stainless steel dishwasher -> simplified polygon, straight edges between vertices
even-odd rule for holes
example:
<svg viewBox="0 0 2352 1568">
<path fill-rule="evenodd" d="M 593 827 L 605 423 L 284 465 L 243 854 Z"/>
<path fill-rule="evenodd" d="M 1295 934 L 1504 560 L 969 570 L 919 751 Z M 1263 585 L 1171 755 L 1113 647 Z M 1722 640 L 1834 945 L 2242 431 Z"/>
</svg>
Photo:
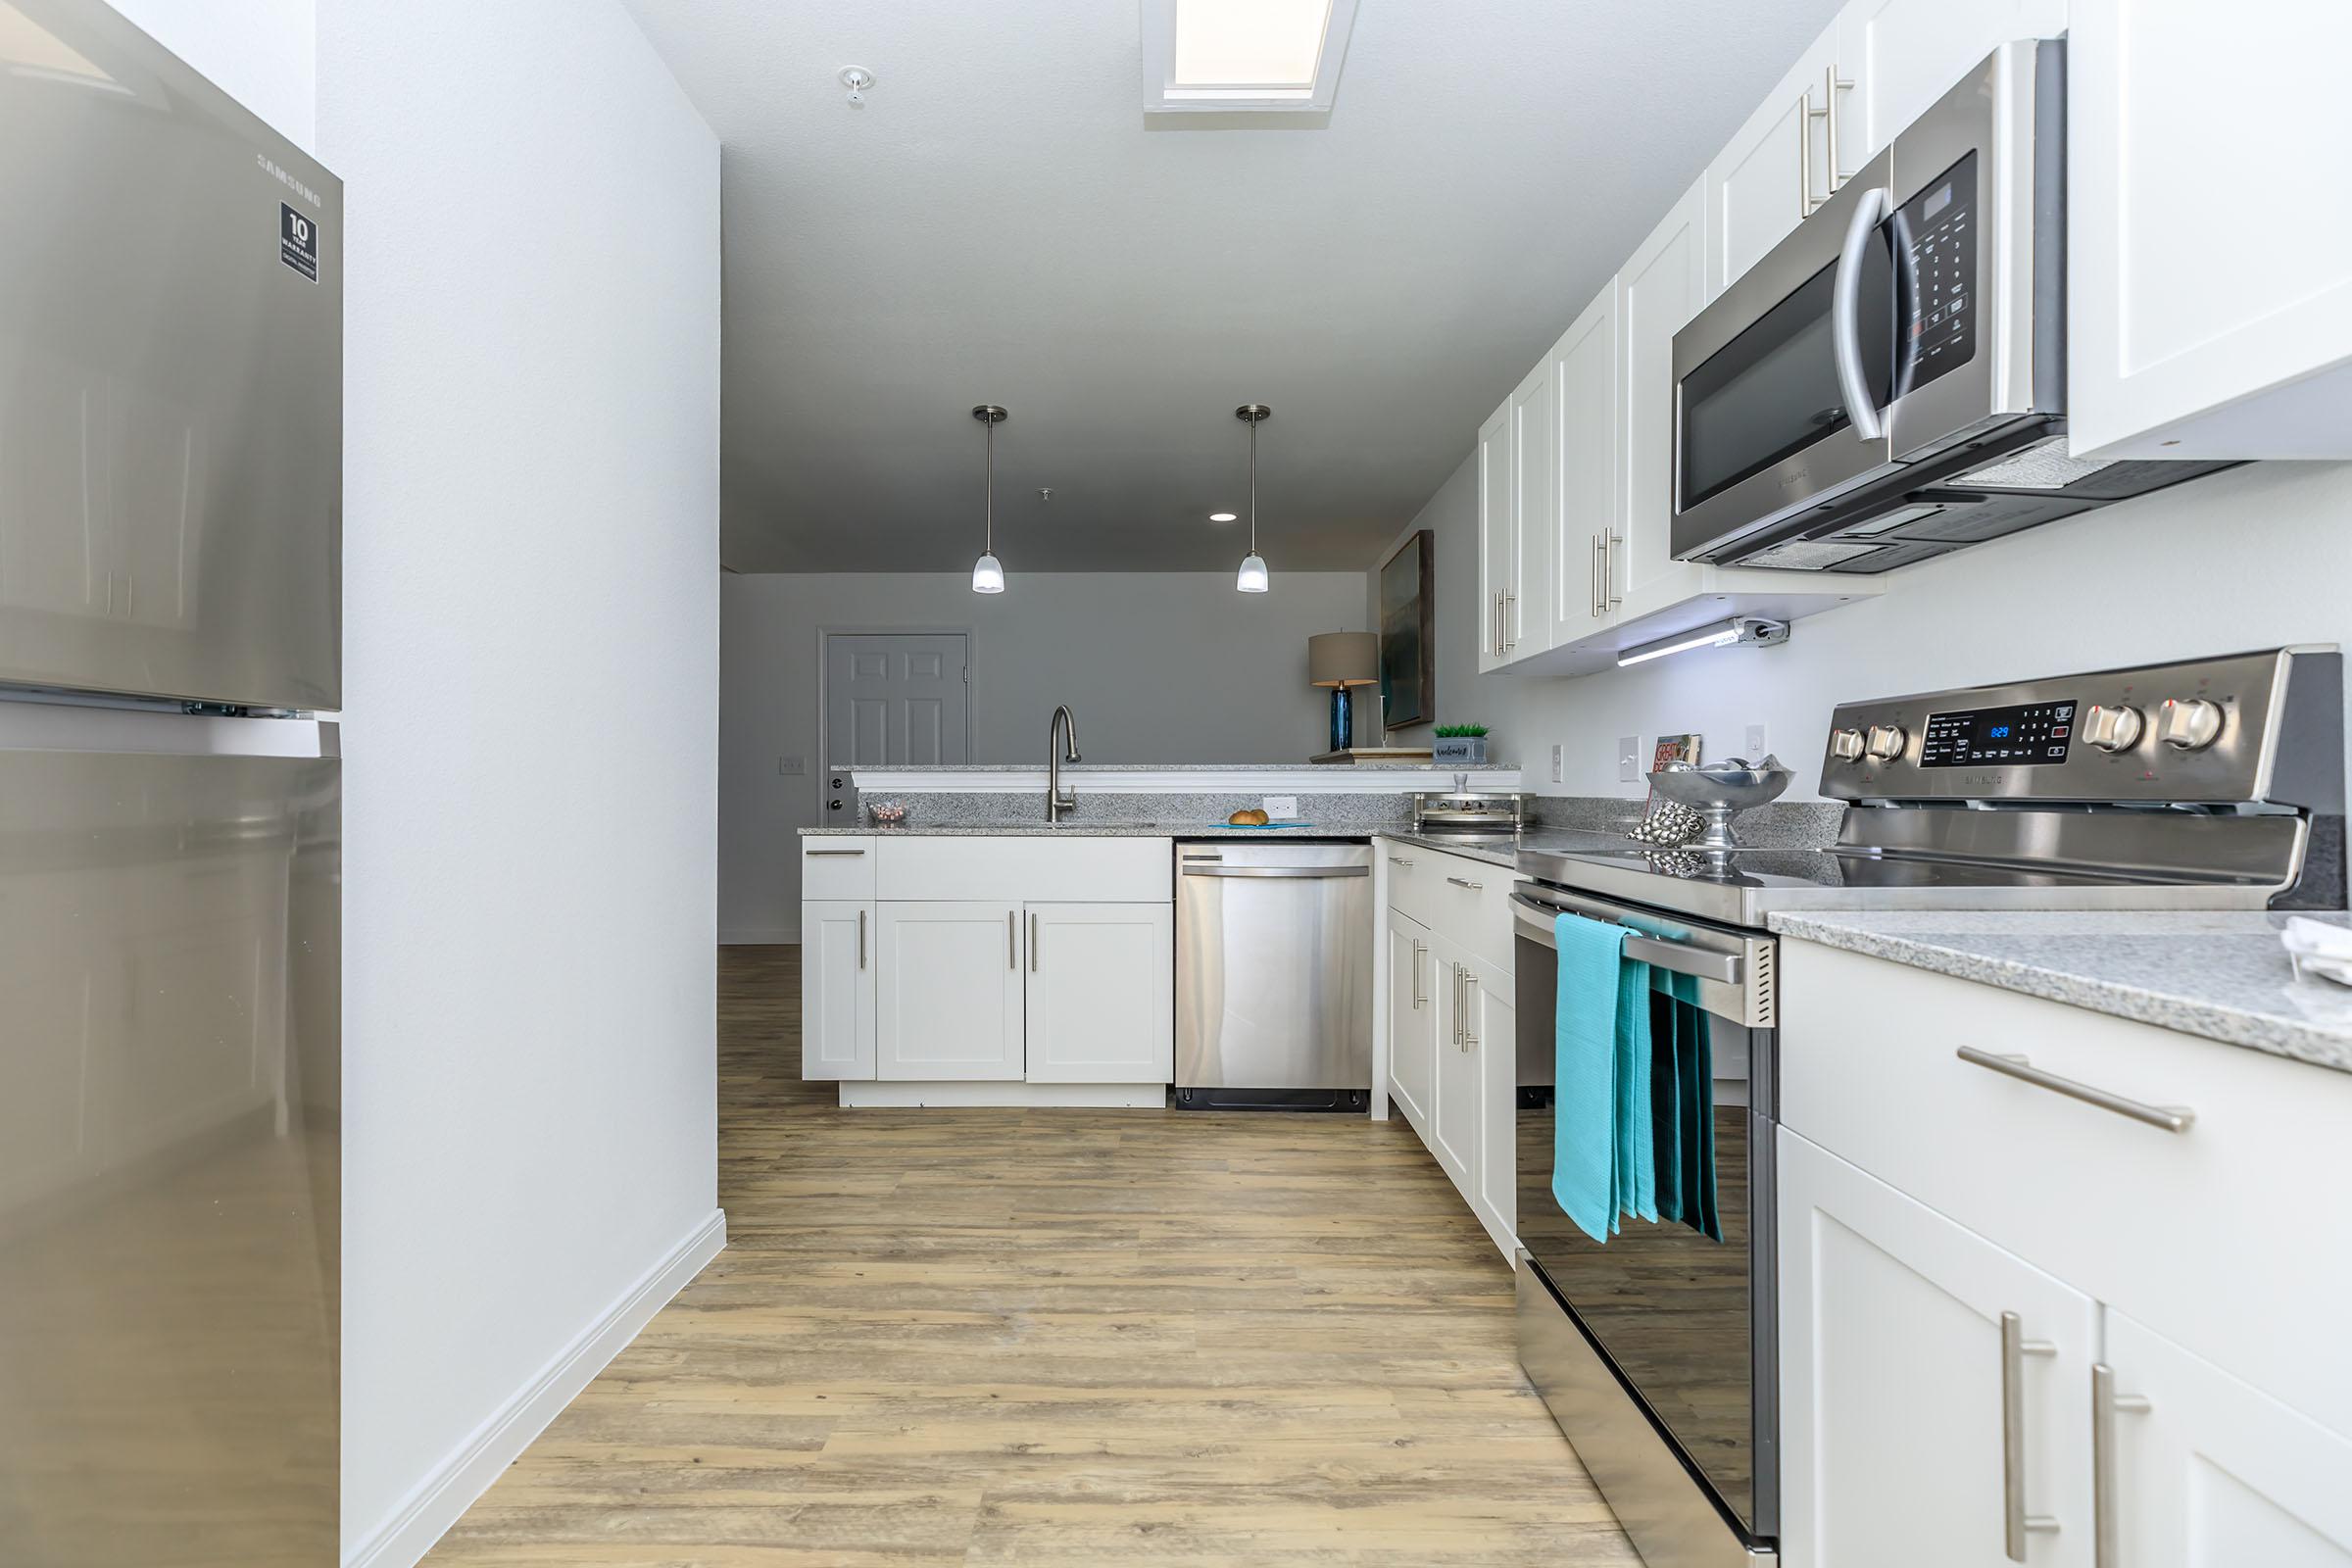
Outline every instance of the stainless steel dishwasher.
<svg viewBox="0 0 2352 1568">
<path fill-rule="evenodd" d="M 1176 842 L 1176 1105 L 1185 1109 L 1351 1110 L 1367 1107 L 1370 1093 L 1374 922 L 1371 846 L 1361 843 L 1224 839 Z"/>
</svg>

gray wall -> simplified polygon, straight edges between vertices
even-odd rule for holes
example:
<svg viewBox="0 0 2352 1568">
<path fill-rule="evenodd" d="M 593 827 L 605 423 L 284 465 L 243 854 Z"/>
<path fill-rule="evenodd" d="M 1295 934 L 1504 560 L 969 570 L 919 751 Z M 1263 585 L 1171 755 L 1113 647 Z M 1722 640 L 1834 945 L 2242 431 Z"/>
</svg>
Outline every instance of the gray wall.
<svg viewBox="0 0 2352 1568">
<path fill-rule="evenodd" d="M 972 760 L 1043 764 L 1049 716 L 1059 702 L 1072 706 L 1088 762 L 1300 762 L 1326 748 L 1328 696 L 1306 684 L 1306 640 L 1313 633 L 1369 627 L 1361 574 L 1276 572 L 1267 595 L 1240 595 L 1229 573 L 1014 574 L 1003 596 L 975 596 L 964 573 L 727 575 L 722 581 L 719 928 L 724 941 L 797 941 L 800 891 L 796 829 L 818 820 L 823 749 L 816 731 L 819 630 L 969 629 L 973 639 Z M 778 773 L 784 756 L 806 759 L 806 777 Z"/>
</svg>

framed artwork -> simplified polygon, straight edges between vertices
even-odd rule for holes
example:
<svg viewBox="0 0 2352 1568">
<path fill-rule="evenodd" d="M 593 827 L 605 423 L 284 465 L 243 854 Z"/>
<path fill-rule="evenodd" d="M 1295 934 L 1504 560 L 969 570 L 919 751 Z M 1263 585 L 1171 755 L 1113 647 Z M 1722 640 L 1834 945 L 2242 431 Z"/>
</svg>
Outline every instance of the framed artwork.
<svg viewBox="0 0 2352 1568">
<path fill-rule="evenodd" d="M 1435 710 L 1434 645 L 1433 533 L 1425 528 L 1406 538 L 1380 570 L 1380 686 L 1383 702 L 1383 726 L 1392 728 L 1433 721 Z"/>
</svg>

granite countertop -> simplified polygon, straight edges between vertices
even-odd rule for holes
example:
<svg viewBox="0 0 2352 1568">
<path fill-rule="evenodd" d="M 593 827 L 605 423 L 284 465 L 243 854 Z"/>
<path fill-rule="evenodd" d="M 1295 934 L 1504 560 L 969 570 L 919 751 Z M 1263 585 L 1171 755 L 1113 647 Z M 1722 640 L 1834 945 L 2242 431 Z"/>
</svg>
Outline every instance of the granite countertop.
<svg viewBox="0 0 2352 1568">
<path fill-rule="evenodd" d="M 1222 823 L 1177 822 L 1134 822 L 1070 820 L 1052 824 L 1041 818 L 1016 822 L 922 824 L 887 828 L 876 826 L 808 826 L 798 830 L 802 836 L 956 837 L 1134 837 L 1188 838 L 1238 837 L 1367 840 L 1376 832 L 1388 831 L 1380 826 L 1240 827 Z"/>
<path fill-rule="evenodd" d="M 1886 912 L 1773 913 L 1768 924 L 1784 935 L 2352 1073 L 2352 990 L 2320 979 L 2296 981 L 2278 936 L 2286 916 L 2263 912 Z M 2352 924 L 2345 913 L 2316 915 L 2337 924 Z"/>
</svg>

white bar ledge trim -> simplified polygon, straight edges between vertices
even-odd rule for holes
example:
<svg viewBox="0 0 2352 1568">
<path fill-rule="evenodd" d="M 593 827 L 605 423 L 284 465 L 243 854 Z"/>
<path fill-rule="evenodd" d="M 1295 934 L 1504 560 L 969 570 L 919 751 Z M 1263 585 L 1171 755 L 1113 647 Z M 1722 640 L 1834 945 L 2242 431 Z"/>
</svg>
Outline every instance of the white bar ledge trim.
<svg viewBox="0 0 2352 1568">
<path fill-rule="evenodd" d="M 1520 768 L 1361 769 L 1343 764 L 1294 767 L 1241 767 L 1219 770 L 1143 768 L 1063 775 L 1082 794 L 1194 794 L 1271 793 L 1306 795 L 1399 794 L 1451 789 L 1456 777 L 1466 776 L 1471 790 L 1513 791 L 1521 788 Z M 853 769 L 855 788 L 867 795 L 937 793 L 1027 795 L 1043 793 L 1048 771 L 1042 766 L 1032 769 Z"/>
</svg>

